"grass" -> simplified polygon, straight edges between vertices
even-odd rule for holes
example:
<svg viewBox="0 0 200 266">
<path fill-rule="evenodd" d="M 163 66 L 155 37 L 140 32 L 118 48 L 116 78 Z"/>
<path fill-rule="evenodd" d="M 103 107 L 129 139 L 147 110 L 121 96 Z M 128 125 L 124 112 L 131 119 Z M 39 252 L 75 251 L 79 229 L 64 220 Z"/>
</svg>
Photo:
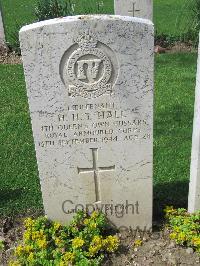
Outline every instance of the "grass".
<svg viewBox="0 0 200 266">
<path fill-rule="evenodd" d="M 187 6 L 189 0 L 170 0 L 166 1 L 160 0 L 154 0 L 154 20 L 156 31 L 159 35 L 164 34 L 171 36 L 179 36 L 182 32 L 186 31 L 190 23 L 191 15 L 190 10 Z M 36 0 L 0 0 L 2 2 L 6 31 L 6 39 L 12 43 L 11 35 L 20 28 L 20 26 L 34 22 L 36 19 L 34 15 L 34 8 Z M 87 13 L 90 11 L 90 7 L 93 6 L 91 12 L 95 12 L 93 2 L 96 2 L 96 0 L 76 0 L 79 6 L 76 11 L 76 13 L 83 13 L 83 9 L 86 9 Z M 114 5 L 113 7 L 114 0 L 104 0 L 105 8 L 100 12 L 112 14 L 114 13 Z"/>
<path fill-rule="evenodd" d="M 189 178 L 189 171 L 191 151 L 192 130 L 193 118 L 194 94 L 196 66 L 196 54 L 168 54 L 158 56 L 156 62 L 155 98 L 155 113 L 154 136 L 154 165 L 155 197 L 155 211 L 158 212 L 166 205 L 170 205 L 171 204 L 177 207 L 187 207 L 188 184 Z"/>
<path fill-rule="evenodd" d="M 154 0 L 154 20 L 156 31 L 159 35 L 163 34 L 171 36 L 178 36 L 182 33 L 187 31 L 190 24 L 190 22 L 192 15 L 191 10 L 188 3 L 192 1 L 184 0 L 169 0 L 165 1 L 161 0 Z"/>
<path fill-rule="evenodd" d="M 32 207 L 32 208 L 37 207 L 38 208 L 42 206 L 41 201 L 41 197 L 34 149 L 28 109 L 27 99 L 25 89 L 25 85 L 22 66 L 20 65 L 0 65 L 1 81 L 0 91 L 1 95 L 0 115 L 0 147 L 1 145 L 0 154 L 0 178 L 1 182 L 0 191 L 0 213 L 7 214 L 18 213 Z"/>
<path fill-rule="evenodd" d="M 22 25 L 29 24 L 35 21 L 34 10 L 34 6 L 35 0 L 0 0 L 2 4 L 3 12 L 3 16 L 5 28 L 6 37 L 7 41 L 11 41 L 11 35 L 18 30 Z"/>
<path fill-rule="evenodd" d="M 196 65 L 196 54 L 168 54 L 156 56 L 155 104 L 154 160 L 155 210 L 157 214 L 165 204 L 173 204 L 176 206 L 186 206 L 187 199 L 192 130 L 193 110 Z M 1 80 L 0 129 L 0 139 L 1 143 L 0 158 L 0 178 L 1 182 L 0 195 L 0 214 L 7 215 L 13 213 L 20 213 L 28 208 L 41 209 L 41 195 L 30 122 L 22 65 L 0 65 Z"/>
</svg>

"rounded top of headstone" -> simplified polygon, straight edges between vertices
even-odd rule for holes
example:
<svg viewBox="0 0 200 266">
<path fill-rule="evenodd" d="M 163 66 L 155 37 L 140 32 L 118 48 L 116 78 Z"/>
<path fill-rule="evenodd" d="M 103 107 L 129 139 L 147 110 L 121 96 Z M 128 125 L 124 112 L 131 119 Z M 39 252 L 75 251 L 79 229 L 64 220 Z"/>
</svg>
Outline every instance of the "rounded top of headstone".
<svg viewBox="0 0 200 266">
<path fill-rule="evenodd" d="M 98 20 L 105 21 L 111 21 L 115 20 L 120 21 L 131 21 L 129 22 L 144 24 L 153 26 L 153 24 L 151 20 L 135 17 L 124 16 L 116 15 L 78 15 L 74 16 L 70 16 L 57 18 L 43 21 L 39 22 L 24 26 L 21 28 L 20 33 L 42 27 L 52 25 L 63 23 L 72 23 L 80 21 L 88 21 L 93 20 L 100 21 Z"/>
</svg>

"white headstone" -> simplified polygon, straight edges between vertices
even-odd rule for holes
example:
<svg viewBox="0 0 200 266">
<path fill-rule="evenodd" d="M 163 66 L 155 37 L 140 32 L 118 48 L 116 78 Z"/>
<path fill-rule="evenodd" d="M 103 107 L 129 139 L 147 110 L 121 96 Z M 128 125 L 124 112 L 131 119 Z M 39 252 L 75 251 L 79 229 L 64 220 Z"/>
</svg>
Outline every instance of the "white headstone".
<svg viewBox="0 0 200 266">
<path fill-rule="evenodd" d="M 5 44 L 5 39 L 4 28 L 2 15 L 1 10 L 1 5 L 0 7 L 0 45 Z"/>
<path fill-rule="evenodd" d="M 189 191 L 188 206 L 188 210 L 191 214 L 195 211 L 200 210 L 200 46 L 199 44 L 198 61 L 197 73 L 196 84 L 195 100 L 194 117 L 193 129 L 192 146 L 191 163 L 190 172 L 190 180 Z"/>
<path fill-rule="evenodd" d="M 153 116 L 153 26 L 150 21 L 140 19 L 116 16 L 77 16 L 56 19 L 38 23 L 23 27 L 20 33 L 21 45 L 35 145 L 45 211 L 48 217 L 66 224 L 78 209 L 86 209 L 91 212 L 95 208 L 100 208 L 116 226 L 128 226 L 144 228 L 150 228 L 152 223 L 152 194 Z"/>
<path fill-rule="evenodd" d="M 115 10 L 115 14 L 118 15 L 127 16 L 138 17 L 153 20 L 153 0 L 114 0 Z"/>
</svg>

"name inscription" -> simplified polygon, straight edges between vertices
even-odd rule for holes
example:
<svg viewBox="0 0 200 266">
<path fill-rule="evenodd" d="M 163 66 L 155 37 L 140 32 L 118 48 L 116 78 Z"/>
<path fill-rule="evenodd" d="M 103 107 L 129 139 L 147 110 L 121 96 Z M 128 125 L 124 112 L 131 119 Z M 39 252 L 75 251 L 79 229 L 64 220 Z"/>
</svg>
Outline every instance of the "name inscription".
<svg viewBox="0 0 200 266">
<path fill-rule="evenodd" d="M 151 139 L 150 128 L 146 119 L 141 119 L 141 115 L 138 115 L 139 111 L 139 107 L 136 107 L 130 110 L 119 110 L 114 103 L 103 103 L 95 105 L 96 104 L 76 105 L 68 106 L 68 111 L 64 114 L 58 114 L 53 123 L 41 126 L 41 141 L 37 142 L 39 146 L 44 148 L 54 146 L 60 146 L 85 144 L 94 143 L 102 143 L 126 141 L 143 141 Z"/>
</svg>

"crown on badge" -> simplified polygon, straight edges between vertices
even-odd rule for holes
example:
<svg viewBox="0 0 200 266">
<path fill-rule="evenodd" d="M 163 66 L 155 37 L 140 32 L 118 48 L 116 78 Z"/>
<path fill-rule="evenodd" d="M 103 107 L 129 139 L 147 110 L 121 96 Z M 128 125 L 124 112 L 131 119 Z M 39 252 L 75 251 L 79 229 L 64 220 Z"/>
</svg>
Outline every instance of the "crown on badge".
<svg viewBox="0 0 200 266">
<path fill-rule="evenodd" d="M 81 35 L 77 38 L 77 42 L 80 48 L 85 49 L 95 48 L 97 46 L 97 42 L 98 42 L 96 39 L 94 34 L 88 31 Z"/>
</svg>

